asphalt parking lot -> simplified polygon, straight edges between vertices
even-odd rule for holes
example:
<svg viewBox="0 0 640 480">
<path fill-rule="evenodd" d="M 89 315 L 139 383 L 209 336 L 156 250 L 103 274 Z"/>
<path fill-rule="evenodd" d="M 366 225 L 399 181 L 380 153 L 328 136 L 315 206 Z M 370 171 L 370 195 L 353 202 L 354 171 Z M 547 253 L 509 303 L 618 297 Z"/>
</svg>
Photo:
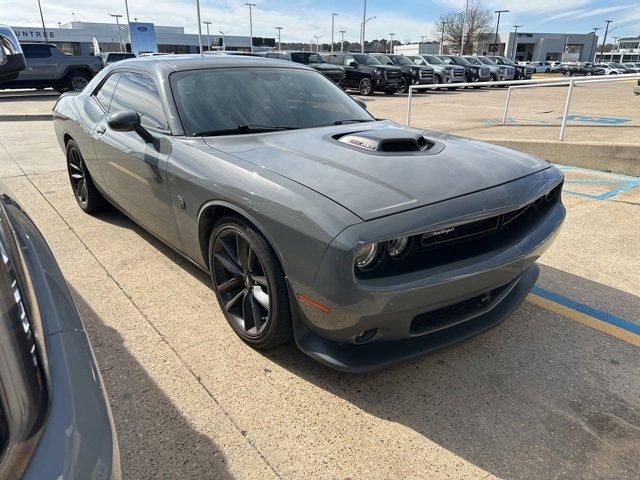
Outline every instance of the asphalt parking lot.
<svg viewBox="0 0 640 480">
<path fill-rule="evenodd" d="M 638 178 L 561 166 L 567 176 L 564 198 L 569 214 L 557 241 L 541 260 L 541 276 L 535 291 L 502 325 L 480 336 L 434 354 L 378 372 L 355 376 L 330 370 L 303 356 L 292 345 L 266 354 L 251 350 L 232 333 L 216 304 L 207 276 L 116 211 L 90 216 L 80 212 L 69 187 L 63 156 L 48 120 L 12 121 L 0 121 L 0 176 L 43 232 L 64 272 L 90 336 L 108 392 L 119 437 L 124 478 L 229 478 L 342 479 L 537 478 L 632 479 L 640 472 L 640 248 L 640 182 Z M 0 101 L 0 117 L 17 114 L 16 103 Z M 40 109 L 54 99 L 38 100 Z"/>
</svg>

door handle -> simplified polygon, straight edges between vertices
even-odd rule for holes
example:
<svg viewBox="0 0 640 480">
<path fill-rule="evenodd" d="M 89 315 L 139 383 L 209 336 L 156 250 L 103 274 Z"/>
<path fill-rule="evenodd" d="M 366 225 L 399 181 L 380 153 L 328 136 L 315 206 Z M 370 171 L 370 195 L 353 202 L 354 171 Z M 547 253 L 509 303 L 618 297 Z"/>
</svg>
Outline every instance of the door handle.
<svg viewBox="0 0 640 480">
<path fill-rule="evenodd" d="M 106 129 L 107 128 L 103 125 L 99 125 L 96 129 L 96 134 L 101 135 L 105 133 Z"/>
</svg>

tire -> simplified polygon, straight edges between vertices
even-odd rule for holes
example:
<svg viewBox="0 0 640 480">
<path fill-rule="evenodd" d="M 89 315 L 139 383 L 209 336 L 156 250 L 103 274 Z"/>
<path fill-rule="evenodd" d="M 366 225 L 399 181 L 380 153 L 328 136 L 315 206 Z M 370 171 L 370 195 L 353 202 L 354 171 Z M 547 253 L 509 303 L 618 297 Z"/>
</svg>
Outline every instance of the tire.
<svg viewBox="0 0 640 480">
<path fill-rule="evenodd" d="M 498 80 L 496 75 L 492 73 L 491 72 L 489 81 L 494 82 Z"/>
<path fill-rule="evenodd" d="M 372 82 L 370 78 L 366 77 L 361 79 L 358 86 L 358 90 L 360 94 L 366 96 L 370 96 L 374 94 L 374 90 Z"/>
<path fill-rule="evenodd" d="M 84 89 L 91 79 L 91 78 L 86 72 L 79 70 L 73 70 L 65 76 L 64 84 L 67 91 L 81 91 Z"/>
<path fill-rule="evenodd" d="M 292 319 L 285 276 L 276 255 L 267 241 L 257 229 L 243 219 L 233 216 L 228 216 L 219 220 L 213 228 L 209 242 L 209 260 L 211 279 L 217 300 L 229 324 L 237 335 L 246 343 L 254 348 L 264 350 L 273 349 L 289 342 L 293 337 Z M 239 251 L 246 254 L 238 255 Z"/>
<path fill-rule="evenodd" d="M 402 93 L 408 93 L 410 84 L 407 79 L 404 76 L 400 78 L 402 79 L 398 85 L 397 92 Z"/>
<path fill-rule="evenodd" d="M 66 147 L 67 169 L 71 186 L 75 199 L 82 210 L 86 213 L 95 213 L 106 209 L 109 204 L 96 187 L 87 168 L 77 143 L 73 140 L 69 140 Z"/>
<path fill-rule="evenodd" d="M 545 73 L 549 73 L 552 71 L 550 69 L 546 69 L 545 72 Z"/>
<path fill-rule="evenodd" d="M 585 76 L 592 76 L 593 74 L 593 73 L 589 71 L 585 73 Z"/>
</svg>

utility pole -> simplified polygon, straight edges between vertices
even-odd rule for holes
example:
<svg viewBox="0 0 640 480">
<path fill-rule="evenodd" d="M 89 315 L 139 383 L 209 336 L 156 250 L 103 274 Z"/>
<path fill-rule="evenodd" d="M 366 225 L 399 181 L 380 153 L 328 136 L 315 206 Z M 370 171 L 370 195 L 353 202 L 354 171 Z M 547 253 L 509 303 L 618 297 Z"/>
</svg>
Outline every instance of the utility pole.
<svg viewBox="0 0 640 480">
<path fill-rule="evenodd" d="M 605 20 L 606 25 L 605 32 L 601 48 L 601 56 L 600 61 L 603 61 L 604 55 L 604 51 L 608 32 L 610 23 L 612 23 L 612 20 Z"/>
<path fill-rule="evenodd" d="M 514 43 L 512 59 L 515 62 L 517 52 L 518 36 L 517 32 L 519 27 L 520 28 L 524 26 L 522 25 L 514 25 Z"/>
<path fill-rule="evenodd" d="M 495 55 L 499 55 L 498 36 L 499 32 L 500 18 L 502 13 L 507 13 L 510 11 L 508 10 L 498 10 L 493 12 L 498 14 L 495 34 L 494 41 Z"/>
<path fill-rule="evenodd" d="M 364 48 L 365 36 L 366 22 L 367 22 L 366 18 L 366 14 L 367 0 L 364 0 L 363 9 L 363 17 L 361 33 L 361 53 L 364 53 L 365 49 Z"/>
<path fill-rule="evenodd" d="M 393 43 L 394 39 L 392 38 L 397 34 L 393 33 L 389 33 L 391 42 L 390 43 L 390 52 L 388 53 L 392 54 L 394 53 L 393 50 Z"/>
<path fill-rule="evenodd" d="M 563 53 L 561 59 L 562 62 L 566 61 L 565 60 L 565 56 L 567 52 L 569 40 L 569 36 L 566 36 L 566 39 L 564 48 Z"/>
<path fill-rule="evenodd" d="M 593 27 L 593 36 L 592 47 L 589 61 L 595 61 L 595 57 L 597 46 L 597 37 L 596 35 L 597 31 L 601 29 L 600 27 Z"/>
<path fill-rule="evenodd" d="M 341 52 L 345 51 L 344 50 L 344 34 L 347 32 L 344 30 L 340 30 L 341 36 Z"/>
<path fill-rule="evenodd" d="M 202 23 L 206 25 L 207 39 L 207 51 L 209 51 L 211 50 L 211 46 L 210 37 L 209 26 L 213 23 L 209 21 L 203 21 Z"/>
<path fill-rule="evenodd" d="M 128 5 L 128 0 L 125 0 L 125 7 L 127 23 L 127 30 L 130 47 L 131 47 L 131 32 L 130 21 Z M 126 48 L 125 46 L 125 50 L 126 52 Z"/>
<path fill-rule="evenodd" d="M 460 53 L 462 55 L 464 55 L 464 47 L 466 38 L 466 30 L 467 20 L 468 14 L 469 0 L 466 0 L 465 8 L 463 16 L 462 33 Z"/>
<path fill-rule="evenodd" d="M 112 17 L 116 19 L 117 29 L 120 47 L 120 52 L 123 52 L 123 48 L 120 30 L 119 27 L 119 18 L 122 18 L 122 15 L 118 14 L 108 14 Z"/>
<path fill-rule="evenodd" d="M 335 16 L 339 15 L 336 13 L 332 13 L 331 16 L 331 45 L 330 52 L 333 53 L 334 51 L 334 22 Z"/>
<path fill-rule="evenodd" d="M 317 36 L 317 35 L 313 37 L 316 39 L 316 53 L 320 52 L 319 51 L 319 38 L 323 37 L 321 36 Z"/>
<path fill-rule="evenodd" d="M 40 0 L 38 0 L 38 5 L 42 23 L 43 31 L 45 42 L 47 41 L 47 36 L 48 36 L 45 24 Z"/>
<path fill-rule="evenodd" d="M 201 55 L 203 51 L 202 44 L 202 33 L 201 24 L 200 5 L 200 1 L 196 0 L 197 6 L 197 13 L 198 31 L 199 51 Z"/>
<path fill-rule="evenodd" d="M 249 6 L 249 10 L 250 30 L 250 52 L 253 52 L 253 39 L 252 18 L 252 7 L 256 7 L 256 4 L 252 3 L 245 3 L 246 6 Z"/>
<path fill-rule="evenodd" d="M 441 40 L 440 44 L 439 53 L 441 56 L 443 53 L 444 33 L 445 24 L 446 26 L 448 23 L 449 22 L 442 21 L 441 24 Z"/>
<path fill-rule="evenodd" d="M 275 29 L 278 30 L 278 50 L 281 51 L 281 30 L 284 28 L 280 26 L 276 26 Z"/>
</svg>

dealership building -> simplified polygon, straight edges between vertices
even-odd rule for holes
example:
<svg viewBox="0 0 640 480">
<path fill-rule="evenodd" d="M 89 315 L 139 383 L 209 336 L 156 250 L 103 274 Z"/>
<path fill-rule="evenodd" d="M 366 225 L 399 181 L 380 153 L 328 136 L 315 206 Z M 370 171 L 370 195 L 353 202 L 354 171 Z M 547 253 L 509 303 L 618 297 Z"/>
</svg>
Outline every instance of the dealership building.
<svg viewBox="0 0 640 480">
<path fill-rule="evenodd" d="M 598 61 L 614 62 L 618 63 L 631 62 L 640 63 L 640 36 L 630 37 L 619 38 L 613 50 L 604 53 L 600 59 L 600 52 L 598 52 L 597 57 Z"/>
<path fill-rule="evenodd" d="M 94 51 L 93 38 L 97 40 L 101 51 L 121 51 L 121 44 L 123 49 L 130 50 L 131 40 L 127 24 L 79 22 L 70 22 L 63 24 L 59 24 L 59 28 L 47 28 L 47 38 L 42 27 L 11 26 L 20 42 L 42 42 L 47 41 L 55 44 L 64 52 L 76 55 L 89 55 Z M 135 43 L 136 36 L 148 36 L 155 33 L 155 42 L 157 46 L 157 52 L 166 53 L 198 53 L 199 48 L 198 35 L 185 33 L 183 27 L 160 26 L 149 23 L 137 23 L 131 22 L 131 28 Z M 207 50 L 207 39 L 212 50 L 225 48 L 231 50 L 239 50 L 246 51 L 250 50 L 251 44 L 249 36 L 226 35 L 212 34 L 208 36 L 203 32 L 202 37 L 203 49 Z M 253 37 L 254 50 L 275 47 L 275 38 L 269 38 Z"/>
<path fill-rule="evenodd" d="M 515 32 L 503 32 L 498 34 L 497 48 L 498 52 L 496 53 L 495 33 L 487 33 L 481 36 L 475 48 L 475 53 L 482 55 L 503 55 L 518 61 L 556 61 L 579 62 L 593 61 L 597 48 L 598 36 L 592 33 L 584 34 L 552 33 L 540 33 L 518 32 L 516 37 Z"/>
</svg>

